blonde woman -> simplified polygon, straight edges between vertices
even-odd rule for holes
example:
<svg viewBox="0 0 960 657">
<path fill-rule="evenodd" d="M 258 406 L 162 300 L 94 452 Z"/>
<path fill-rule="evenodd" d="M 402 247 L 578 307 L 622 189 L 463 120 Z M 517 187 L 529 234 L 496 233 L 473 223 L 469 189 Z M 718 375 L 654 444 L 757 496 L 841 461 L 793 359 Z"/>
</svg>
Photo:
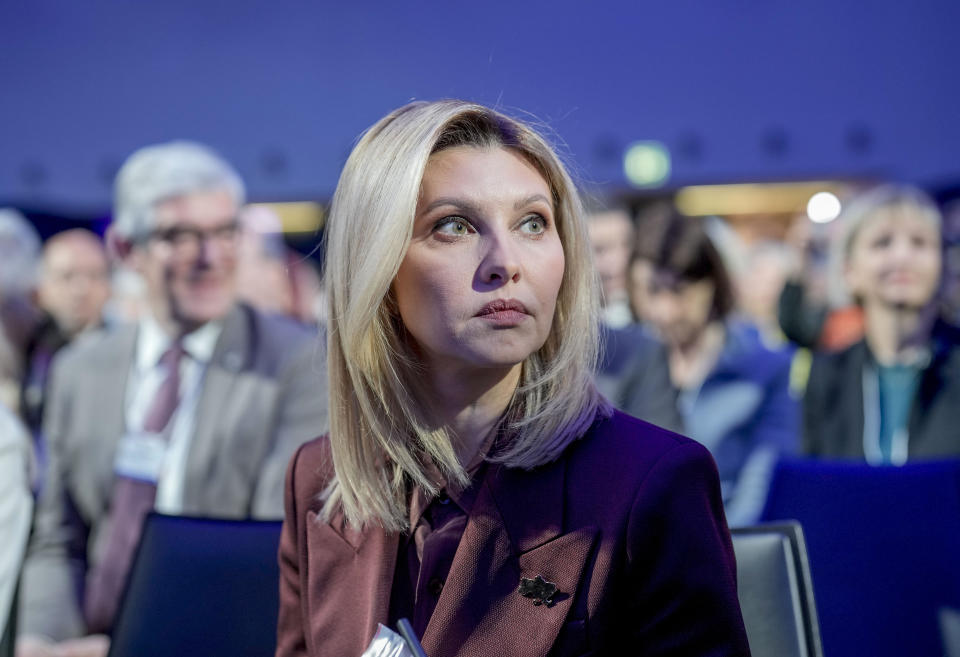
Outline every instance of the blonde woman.
<svg viewBox="0 0 960 657">
<path fill-rule="evenodd" d="M 326 250 L 329 320 L 330 435 L 300 448 L 288 470 L 285 523 L 280 547 L 281 585 L 278 655 L 360 655 L 378 627 L 408 617 L 429 655 L 576 655 L 584 653 L 747 655 L 748 651 L 735 589 L 735 567 L 714 464 L 706 449 L 687 439 L 613 411 L 591 382 L 597 350 L 597 290 L 578 196 L 568 175 L 549 145 L 528 126 L 489 109 L 456 100 L 403 106 L 370 128 L 355 148 L 342 173 L 329 217 Z"/>
<path fill-rule="evenodd" d="M 887 185 L 869 191 L 851 202 L 843 217 L 844 231 L 833 252 L 833 268 L 838 305 L 851 299 L 863 310 L 865 339 L 839 352 L 820 354 L 814 359 L 804 400 L 804 450 L 812 456 L 865 460 L 874 464 L 901 464 L 909 460 L 960 456 L 956 427 L 960 419 L 960 330 L 938 319 L 936 296 L 942 273 L 941 215 L 934 202 L 918 189 L 900 185 Z"/>
</svg>

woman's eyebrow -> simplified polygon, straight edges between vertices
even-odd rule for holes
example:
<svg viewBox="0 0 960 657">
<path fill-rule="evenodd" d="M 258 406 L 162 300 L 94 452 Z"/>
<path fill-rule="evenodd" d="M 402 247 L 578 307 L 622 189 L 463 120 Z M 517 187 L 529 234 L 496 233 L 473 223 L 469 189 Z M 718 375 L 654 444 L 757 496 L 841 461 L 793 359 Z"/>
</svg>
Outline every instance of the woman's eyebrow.
<svg viewBox="0 0 960 657">
<path fill-rule="evenodd" d="M 441 197 L 434 200 L 422 209 L 421 214 L 425 214 L 430 212 L 436 208 L 444 206 L 450 206 L 474 215 L 478 215 L 482 213 L 481 206 L 467 199 L 451 197 Z M 541 193 L 536 193 L 531 195 L 517 200 L 514 204 L 514 209 L 519 210 L 538 202 L 542 202 L 548 205 L 552 210 L 552 202 L 548 197 Z"/>
<path fill-rule="evenodd" d="M 438 207 L 447 206 L 451 206 L 464 211 L 470 214 L 476 215 L 481 213 L 480 206 L 468 200 L 464 199 L 449 197 L 441 197 L 433 201 L 423 208 L 420 214 L 422 215 L 428 213 Z"/>
<path fill-rule="evenodd" d="M 514 207 L 515 210 L 519 210 L 523 208 L 538 202 L 545 202 L 552 210 L 553 206 L 551 200 L 544 195 L 539 193 L 537 193 L 519 200 L 515 202 Z"/>
</svg>

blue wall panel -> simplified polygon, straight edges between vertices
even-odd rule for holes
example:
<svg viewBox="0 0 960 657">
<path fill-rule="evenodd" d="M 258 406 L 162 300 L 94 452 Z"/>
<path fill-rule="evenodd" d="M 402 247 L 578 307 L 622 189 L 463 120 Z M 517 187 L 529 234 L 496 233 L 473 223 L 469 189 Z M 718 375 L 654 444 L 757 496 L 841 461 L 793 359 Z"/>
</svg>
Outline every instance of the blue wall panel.
<svg viewBox="0 0 960 657">
<path fill-rule="evenodd" d="M 611 3 L 499 1 L 488 3 L 410 1 L 406 3 L 252 2 L 4 1 L 0 4 L 0 89 L 0 203 L 99 210 L 108 206 L 112 171 L 131 150 L 145 143 L 181 137 L 203 140 L 222 150 L 245 173 L 254 199 L 327 198 L 351 144 L 365 127 L 388 110 L 412 98 L 465 97 L 534 115 L 564 140 L 585 182 L 622 186 L 621 150 L 634 139 L 659 139 L 674 153 L 673 185 L 698 182 L 876 175 L 939 185 L 960 179 L 960 91 L 955 81 L 960 57 L 960 2 L 801 2 L 738 0 Z"/>
</svg>

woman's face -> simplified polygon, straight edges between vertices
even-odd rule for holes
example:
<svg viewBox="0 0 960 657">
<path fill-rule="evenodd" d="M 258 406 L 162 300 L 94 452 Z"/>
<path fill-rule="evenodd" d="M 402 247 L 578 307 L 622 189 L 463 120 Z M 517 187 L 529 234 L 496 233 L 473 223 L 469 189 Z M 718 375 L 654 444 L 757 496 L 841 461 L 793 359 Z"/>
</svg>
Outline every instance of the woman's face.
<svg viewBox="0 0 960 657">
<path fill-rule="evenodd" d="M 429 367 L 513 368 L 541 347 L 548 337 L 565 266 L 564 253 L 557 228 L 550 187 L 534 166 L 511 150 L 500 148 L 455 147 L 431 155 L 423 177 L 411 242 L 392 287 L 401 318 Z"/>
<path fill-rule="evenodd" d="M 920 211 L 909 206 L 898 206 L 879 210 L 865 221 L 854 236 L 846 266 L 846 279 L 850 292 L 859 298 L 864 305 L 877 304 L 893 307 L 921 308 L 931 301 L 939 282 L 941 269 L 940 233 L 937 225 Z"/>
<path fill-rule="evenodd" d="M 655 269 L 649 261 L 641 259 L 634 262 L 631 269 L 632 304 L 640 319 L 650 322 L 669 345 L 685 346 L 695 341 L 709 323 L 715 290 L 711 280 L 689 281 L 678 277 L 669 272 Z"/>
</svg>

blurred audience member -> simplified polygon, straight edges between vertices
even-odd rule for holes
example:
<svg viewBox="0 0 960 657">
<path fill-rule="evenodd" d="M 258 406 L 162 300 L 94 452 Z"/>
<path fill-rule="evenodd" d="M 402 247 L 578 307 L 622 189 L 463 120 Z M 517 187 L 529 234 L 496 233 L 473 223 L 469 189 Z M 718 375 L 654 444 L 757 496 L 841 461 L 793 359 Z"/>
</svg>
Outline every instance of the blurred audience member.
<svg viewBox="0 0 960 657">
<path fill-rule="evenodd" d="M 34 302 L 34 295 L 40 251 L 40 239 L 35 229 L 20 212 L 12 209 L 0 209 L 0 403 L 10 409 L 20 409 L 20 393 L 24 367 L 24 356 L 27 344 L 40 319 L 40 313 Z"/>
<path fill-rule="evenodd" d="M 826 226 L 817 226 L 804 215 L 795 219 L 788 232 L 787 243 L 793 252 L 792 263 L 782 286 L 777 303 L 777 321 L 784 335 L 797 346 L 812 349 L 838 350 L 848 347 L 863 337 L 862 311 L 844 295 L 836 293 L 842 276 L 828 266 L 828 255 L 831 242 L 839 238 L 833 232 L 844 223 L 838 220 Z"/>
<path fill-rule="evenodd" d="M 12 626 L 12 607 L 30 527 L 33 501 L 30 490 L 28 476 L 30 441 L 26 430 L 16 416 L 6 408 L 0 405 L 0 524 L 3 540 L 0 544 L 0 654 L 9 655 L 16 628 Z"/>
<path fill-rule="evenodd" d="M 771 241 L 763 241 L 746 247 L 744 254 L 743 270 L 737 279 L 737 292 L 738 306 L 750 323 L 757 327 L 765 344 L 773 348 L 781 346 L 786 339 L 780 328 L 778 320 L 778 302 L 781 291 L 792 268 L 792 259 L 790 249 L 782 243 Z"/>
<path fill-rule="evenodd" d="M 72 229 L 54 235 L 47 240 L 43 248 L 38 289 L 38 301 L 40 306 L 55 322 L 60 331 L 69 338 L 89 328 L 100 326 L 103 321 L 103 308 L 110 294 L 109 267 L 105 247 L 97 236 L 85 229 Z"/>
<path fill-rule="evenodd" d="M 131 156 L 117 175 L 112 247 L 146 282 L 148 310 L 137 324 L 96 333 L 65 348 L 54 361 L 44 426 L 49 446 L 47 474 L 24 572 L 18 652 L 24 656 L 51 650 L 93 655 L 104 654 L 117 606 L 145 514 L 153 508 L 166 513 L 235 518 L 282 518 L 284 469 L 298 445 L 326 430 L 325 380 L 316 363 L 314 335 L 293 322 L 263 315 L 236 301 L 238 214 L 244 198 L 243 184 L 231 166 L 205 147 L 185 141 L 146 147 Z"/>
<path fill-rule="evenodd" d="M 637 323 L 618 329 L 601 327 L 602 343 L 603 348 L 596 378 L 597 389 L 619 409 L 633 416 L 676 432 L 684 432 L 683 422 L 678 405 L 678 390 L 671 382 L 666 350 L 662 342 Z"/>
<path fill-rule="evenodd" d="M 27 345 L 26 352 L 26 365 L 21 398 L 21 414 L 36 440 L 39 436 L 49 370 L 54 354 L 81 332 L 103 324 L 103 308 L 110 294 L 109 267 L 105 248 L 99 238 L 85 229 L 71 229 L 50 237 L 43 246 L 37 291 L 37 302 L 44 314 Z M 39 462 L 44 463 L 42 442 L 37 442 Z"/>
<path fill-rule="evenodd" d="M 148 305 L 146 283 L 142 275 L 120 262 L 114 262 L 113 271 L 111 279 L 111 293 L 104 310 L 105 319 L 107 323 L 137 323 L 147 311 Z"/>
<path fill-rule="evenodd" d="M 960 456 L 957 426 L 960 421 L 960 352 L 957 348 L 958 330 L 938 319 L 935 297 L 941 277 L 941 216 L 935 204 L 925 194 L 911 187 L 890 185 L 867 192 L 849 204 L 842 218 L 845 231 L 835 250 L 836 268 L 843 271 L 846 291 L 863 311 L 865 338 L 841 352 L 818 354 L 814 359 L 804 403 L 804 449 L 808 454 L 826 457 L 865 459 L 872 464 L 901 464 L 912 458 Z"/>
<path fill-rule="evenodd" d="M 602 288 L 603 318 L 605 323 L 612 328 L 622 328 L 632 322 L 627 289 L 627 273 L 634 232 L 631 216 L 625 207 L 600 208 L 588 216 L 588 230 L 593 252 L 594 263 L 599 276 Z"/>
<path fill-rule="evenodd" d="M 242 229 L 238 251 L 237 274 L 239 297 L 262 312 L 292 316 L 294 304 L 292 285 L 287 266 L 287 248 L 284 242 L 282 225 L 278 216 L 270 208 L 259 205 L 245 207 L 239 215 Z"/>
<path fill-rule="evenodd" d="M 315 326 L 319 323 L 318 306 L 321 288 L 319 275 L 310 260 L 287 246 L 284 239 L 282 222 L 276 213 L 267 206 L 253 205 L 244 209 L 241 214 L 242 234 L 239 251 L 238 266 L 238 286 L 241 299 L 263 312 L 285 315 L 307 325 Z"/>
<path fill-rule="evenodd" d="M 324 293 L 322 281 L 318 269 L 310 258 L 302 255 L 292 249 L 287 249 L 287 255 L 288 269 L 293 291 L 293 316 L 304 324 L 316 326 L 325 324 L 324 311 Z"/>
<path fill-rule="evenodd" d="M 637 417 L 677 432 L 682 432 L 682 423 L 677 405 L 677 392 L 670 382 L 665 349 L 662 343 L 633 321 L 627 286 L 627 274 L 634 233 L 632 218 L 625 207 L 596 206 L 586 217 L 595 266 L 602 286 L 603 320 L 601 327 L 602 352 L 596 379 L 597 388 L 617 407 Z"/>
<path fill-rule="evenodd" d="M 946 202 L 943 211 L 943 230 L 944 248 L 943 279 L 941 301 L 944 317 L 954 324 L 960 324 L 960 198 L 955 198 Z"/>
<path fill-rule="evenodd" d="M 772 467 L 780 453 L 796 451 L 798 436 L 798 407 L 788 393 L 790 353 L 770 350 L 761 342 L 757 328 L 729 319 L 735 303 L 733 286 L 720 256 L 699 220 L 672 214 L 653 218 L 639 227 L 636 247 L 631 262 L 631 302 L 639 318 L 650 322 L 664 339 L 669 351 L 669 369 L 672 382 L 680 391 L 680 408 L 687 434 L 711 449 L 719 469 L 727 515 L 732 525 L 754 522 L 762 509 Z"/>
</svg>

